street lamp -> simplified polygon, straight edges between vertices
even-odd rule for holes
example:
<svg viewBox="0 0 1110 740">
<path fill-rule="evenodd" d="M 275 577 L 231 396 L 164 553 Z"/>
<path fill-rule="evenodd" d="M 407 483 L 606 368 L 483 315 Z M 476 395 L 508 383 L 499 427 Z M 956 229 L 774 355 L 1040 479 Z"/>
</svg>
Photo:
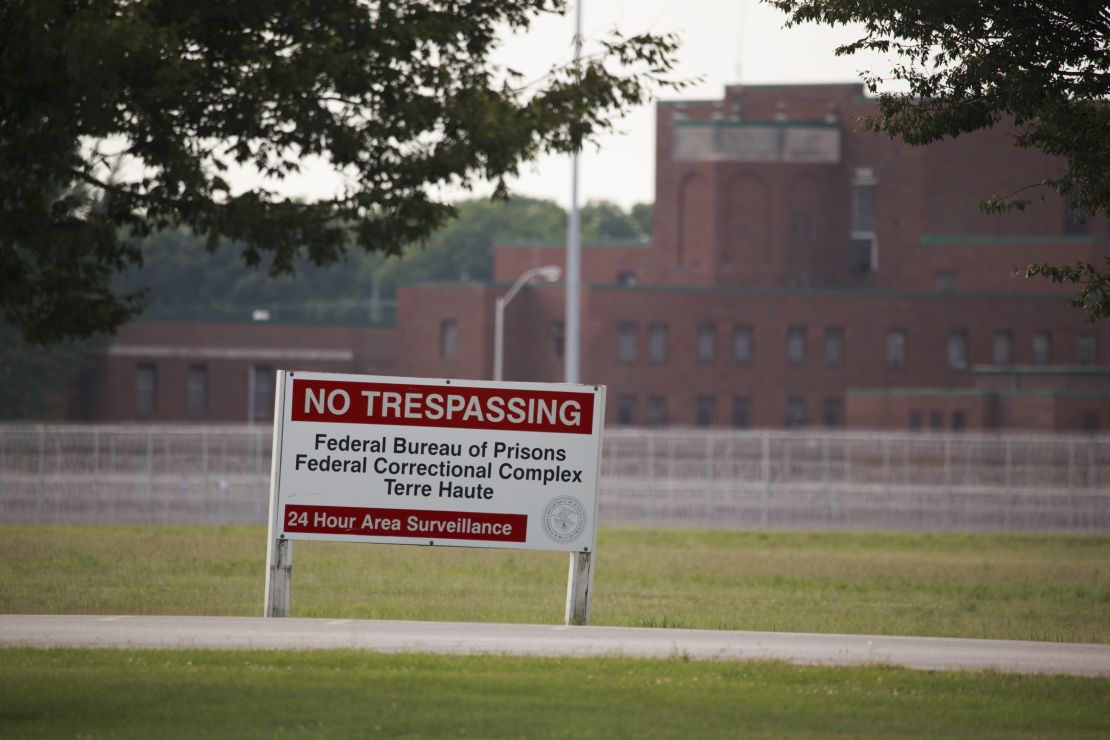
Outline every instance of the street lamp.
<svg viewBox="0 0 1110 740">
<path fill-rule="evenodd" d="M 504 295 L 497 298 L 495 304 L 495 336 L 494 359 L 494 381 L 503 380 L 504 342 L 504 312 L 507 305 L 524 286 L 537 279 L 547 282 L 556 282 L 561 276 L 562 272 L 559 266 L 548 265 L 530 269 L 524 272 Z"/>
</svg>

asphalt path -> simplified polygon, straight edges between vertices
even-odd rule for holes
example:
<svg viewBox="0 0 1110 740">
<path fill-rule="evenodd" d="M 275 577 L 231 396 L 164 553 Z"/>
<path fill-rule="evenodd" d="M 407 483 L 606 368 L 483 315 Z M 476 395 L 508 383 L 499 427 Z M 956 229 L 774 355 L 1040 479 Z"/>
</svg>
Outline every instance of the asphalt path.
<svg viewBox="0 0 1110 740">
<path fill-rule="evenodd" d="M 680 657 L 702 660 L 778 660 L 807 665 L 840 665 L 886 664 L 924 670 L 996 670 L 1000 672 L 1110 676 L 1110 645 L 946 638 L 873 636 L 614 627 L 576 627 L 522 624 L 306 619 L 287 618 L 35 615 L 0 615 L 0 646 L 14 646 L 143 649 L 355 649 L 393 653 L 485 654 L 554 657 L 621 656 L 649 658 Z"/>
</svg>

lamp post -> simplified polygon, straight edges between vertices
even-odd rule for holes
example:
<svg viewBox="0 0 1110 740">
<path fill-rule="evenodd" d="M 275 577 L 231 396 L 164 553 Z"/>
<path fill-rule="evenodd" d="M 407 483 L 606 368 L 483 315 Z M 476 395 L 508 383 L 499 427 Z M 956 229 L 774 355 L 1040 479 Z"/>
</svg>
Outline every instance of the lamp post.
<svg viewBox="0 0 1110 740">
<path fill-rule="evenodd" d="M 537 279 L 547 282 L 555 282 L 561 277 L 562 271 L 558 266 L 548 265 L 530 269 L 524 272 L 504 295 L 497 298 L 495 304 L 495 336 L 494 359 L 494 381 L 503 380 L 504 343 L 504 312 L 507 305 L 524 286 Z"/>
</svg>

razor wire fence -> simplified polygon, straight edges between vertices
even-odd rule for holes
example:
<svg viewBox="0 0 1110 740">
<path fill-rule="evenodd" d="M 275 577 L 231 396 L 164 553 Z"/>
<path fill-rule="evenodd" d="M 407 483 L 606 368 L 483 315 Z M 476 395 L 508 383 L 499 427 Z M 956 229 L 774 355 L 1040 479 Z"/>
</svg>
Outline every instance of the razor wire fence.
<svg viewBox="0 0 1110 740">
<path fill-rule="evenodd" d="M 1110 533 L 1110 435 L 922 434 L 885 432 L 668 430 L 613 429 L 605 432 L 599 505 L 601 525 L 687 526 L 746 529 L 870 529 L 893 530 Z M 0 425 L 0 524 L 79 522 L 264 523 L 268 511 L 271 429 L 265 426 L 12 425 Z"/>
</svg>

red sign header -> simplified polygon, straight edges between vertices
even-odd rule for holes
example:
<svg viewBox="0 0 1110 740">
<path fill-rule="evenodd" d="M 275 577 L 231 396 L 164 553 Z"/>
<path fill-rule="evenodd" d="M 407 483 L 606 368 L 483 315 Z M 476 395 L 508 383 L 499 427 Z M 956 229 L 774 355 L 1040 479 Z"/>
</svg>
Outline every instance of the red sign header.
<svg viewBox="0 0 1110 740">
<path fill-rule="evenodd" d="M 291 421 L 325 422 L 582 434 L 592 434 L 595 394 L 586 392 L 436 385 L 397 384 L 295 378 L 293 382 Z"/>
</svg>

